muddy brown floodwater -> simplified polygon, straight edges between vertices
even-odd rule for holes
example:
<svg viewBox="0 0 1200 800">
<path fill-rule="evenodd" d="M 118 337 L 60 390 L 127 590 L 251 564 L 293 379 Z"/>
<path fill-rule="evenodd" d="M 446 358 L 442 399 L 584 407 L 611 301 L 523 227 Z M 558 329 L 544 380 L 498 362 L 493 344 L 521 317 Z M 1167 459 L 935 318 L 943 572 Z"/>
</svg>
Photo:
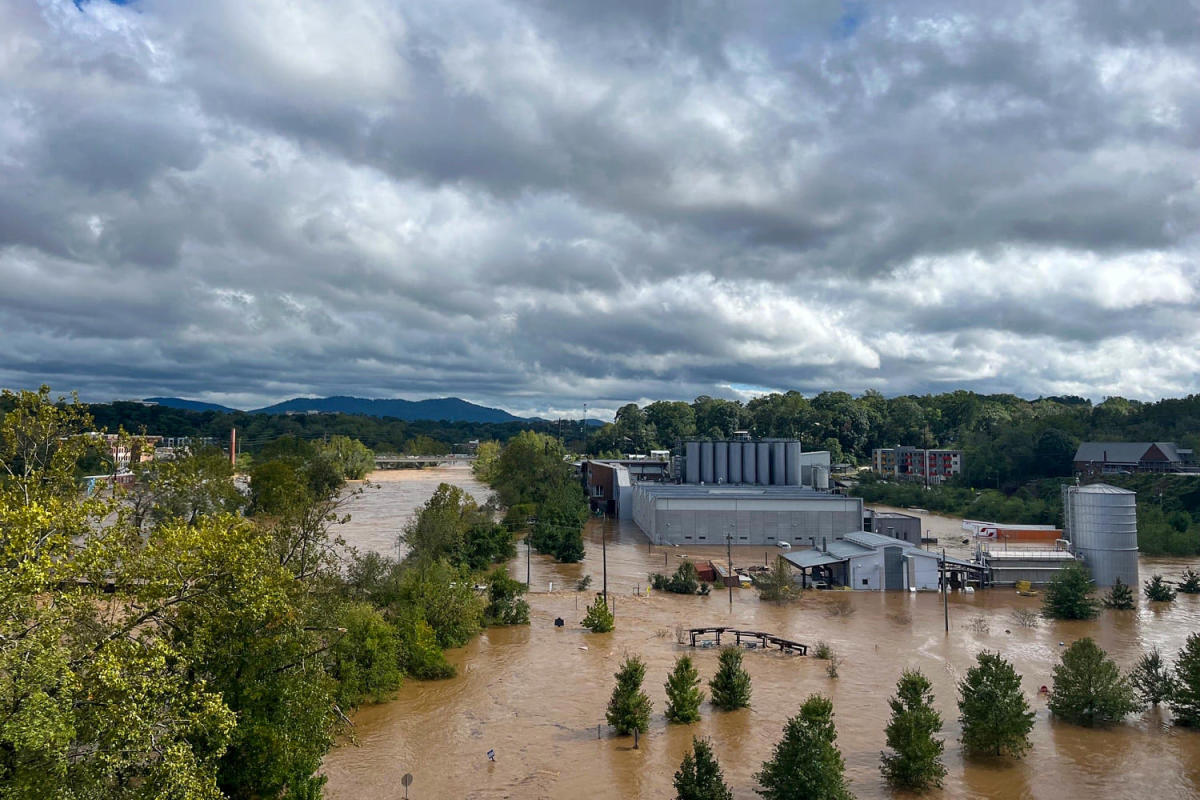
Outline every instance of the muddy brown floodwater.
<svg viewBox="0 0 1200 800">
<path fill-rule="evenodd" d="M 1144 600 L 1134 612 L 1105 612 L 1092 622 L 1042 622 L 1035 628 L 1021 627 L 1012 615 L 1018 609 L 1038 610 L 1039 601 L 1002 588 L 949 597 L 951 633 L 944 632 L 941 596 L 935 593 L 807 593 L 800 603 L 784 607 L 759 602 L 752 590 L 734 590 L 732 610 L 723 589 L 703 598 L 644 593 L 647 573 L 705 553 L 695 549 L 651 547 L 634 525 L 593 520 L 586 530 L 587 556 L 581 565 L 560 565 L 532 556 L 532 625 L 490 629 L 450 656 L 460 674 L 447 682 L 406 682 L 393 701 L 364 708 L 354 716 L 356 743 L 344 742 L 326 758 L 327 797 L 338 800 L 403 798 L 402 775 L 414 774 L 410 798 L 672 798 L 672 777 L 693 735 L 710 738 L 736 798 L 755 799 L 753 774 L 769 756 L 786 720 L 813 691 L 829 695 L 853 793 L 862 798 L 893 797 L 878 772 L 890 696 L 902 668 L 919 667 L 932 681 L 944 722 L 946 787 L 928 798 L 1200 797 L 1200 732 L 1171 728 L 1168 711 L 1146 711 L 1111 729 L 1090 730 L 1053 721 L 1036 689 L 1049 683 L 1063 644 L 1090 635 L 1125 668 L 1153 644 L 1173 658 L 1189 632 L 1200 630 L 1200 597 L 1181 595 L 1175 603 L 1154 609 Z M 663 683 L 678 654 L 692 655 L 705 682 L 715 670 L 717 652 L 677 645 L 675 626 L 742 625 L 814 644 L 825 640 L 845 659 L 837 679 L 827 677 L 823 660 L 756 651 L 745 652 L 744 662 L 753 680 L 752 709 L 724 714 L 704 706 L 702 722 L 687 727 L 665 724 Z M 981 649 L 998 650 L 1015 664 L 1037 717 L 1030 752 L 1022 761 L 963 761 L 957 739 L 956 684 Z M 449 480 L 484 494 L 464 470 L 385 474 L 382 489 L 361 499 L 345 537 L 360 548 L 394 552 L 394 531 L 440 480 Z M 655 706 L 649 732 L 634 751 L 632 738 L 614 736 L 602 723 L 615 672 L 624 653 L 640 655 L 647 663 L 646 689 Z M 578 577 L 589 573 L 598 589 L 605 534 L 610 595 L 616 599 L 616 631 L 593 635 L 578 626 L 590 594 L 571 591 Z M 1188 562 L 1142 558 L 1141 575 L 1177 574 Z M 771 553 L 760 548 L 734 548 L 735 564 L 761 563 Z M 526 565 L 523 548 L 509 570 L 524 580 Z M 852 614 L 831 612 L 846 597 Z M 560 630 L 552 625 L 557 615 L 568 623 Z"/>
</svg>

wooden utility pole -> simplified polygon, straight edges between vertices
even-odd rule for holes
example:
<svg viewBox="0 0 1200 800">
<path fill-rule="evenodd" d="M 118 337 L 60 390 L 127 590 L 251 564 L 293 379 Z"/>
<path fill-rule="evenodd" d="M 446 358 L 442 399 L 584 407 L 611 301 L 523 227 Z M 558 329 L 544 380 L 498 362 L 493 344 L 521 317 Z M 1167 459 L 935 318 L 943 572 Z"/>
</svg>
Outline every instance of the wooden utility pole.
<svg viewBox="0 0 1200 800">
<path fill-rule="evenodd" d="M 944 547 L 942 550 L 942 581 L 944 612 L 945 631 L 949 634 L 948 607 L 948 592 L 949 588 L 948 581 L 948 574 L 946 560 L 946 551 Z"/>
<path fill-rule="evenodd" d="M 728 571 L 726 578 L 728 593 L 730 613 L 732 610 L 732 586 L 733 570 L 731 550 L 732 537 L 732 533 L 727 533 L 727 549 Z"/>
<path fill-rule="evenodd" d="M 608 601 L 607 596 L 607 572 L 606 549 L 606 542 L 607 526 L 602 523 L 602 591 L 606 605 Z"/>
</svg>

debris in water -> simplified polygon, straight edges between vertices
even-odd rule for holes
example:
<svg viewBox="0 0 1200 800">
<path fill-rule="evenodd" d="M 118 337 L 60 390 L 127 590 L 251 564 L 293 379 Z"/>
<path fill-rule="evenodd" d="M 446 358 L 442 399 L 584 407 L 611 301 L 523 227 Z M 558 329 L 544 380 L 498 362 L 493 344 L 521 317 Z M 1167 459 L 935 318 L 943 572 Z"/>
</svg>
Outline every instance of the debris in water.
<svg viewBox="0 0 1200 800">
<path fill-rule="evenodd" d="M 579 646 L 578 650 L 579 649 L 583 651 L 587 651 L 589 648 L 586 646 Z"/>
</svg>

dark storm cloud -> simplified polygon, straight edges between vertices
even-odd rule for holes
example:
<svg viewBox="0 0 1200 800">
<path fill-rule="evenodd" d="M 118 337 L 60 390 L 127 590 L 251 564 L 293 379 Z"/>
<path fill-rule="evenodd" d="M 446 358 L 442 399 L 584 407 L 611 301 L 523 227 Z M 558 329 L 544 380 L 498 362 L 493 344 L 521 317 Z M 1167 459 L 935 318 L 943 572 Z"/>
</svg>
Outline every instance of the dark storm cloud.
<svg viewBox="0 0 1200 800">
<path fill-rule="evenodd" d="M 0 384 L 26 386 L 46 380 L 94 397 L 183 394 L 248 405 L 301 393 L 421 396 L 454 394 L 532 414 L 614 408 L 631 400 L 739 394 L 739 387 L 908 391 L 978 390 L 1148 397 L 1196 390 L 1200 220 L 1200 15 L 1195 3 L 964 3 L 960 2 L 850 3 L 502 2 L 406 3 L 393 0 L 180 4 L 148 0 L 133 5 L 0 2 L 0 326 Z"/>
</svg>

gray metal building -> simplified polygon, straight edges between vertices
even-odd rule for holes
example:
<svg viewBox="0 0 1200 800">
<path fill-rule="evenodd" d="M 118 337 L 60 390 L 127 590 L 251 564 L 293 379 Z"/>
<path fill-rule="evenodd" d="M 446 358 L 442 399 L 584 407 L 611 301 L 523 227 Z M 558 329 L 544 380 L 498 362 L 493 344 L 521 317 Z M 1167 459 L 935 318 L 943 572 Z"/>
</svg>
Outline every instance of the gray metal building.
<svg viewBox="0 0 1200 800">
<path fill-rule="evenodd" d="M 719 486 L 652 484 L 636 484 L 633 488 L 633 519 L 654 544 L 725 544 L 728 535 L 736 545 L 772 545 L 783 542 L 793 545 L 813 545 L 861 530 L 863 518 L 862 499 L 826 493 L 798 486 Z M 769 470 L 771 452 L 767 449 Z"/>
<path fill-rule="evenodd" d="M 917 546 L 922 545 L 922 530 L 921 521 L 919 517 L 891 511 L 880 511 L 873 509 L 865 509 L 864 523 L 863 530 L 884 535 L 894 539 L 899 539 Z"/>
</svg>

